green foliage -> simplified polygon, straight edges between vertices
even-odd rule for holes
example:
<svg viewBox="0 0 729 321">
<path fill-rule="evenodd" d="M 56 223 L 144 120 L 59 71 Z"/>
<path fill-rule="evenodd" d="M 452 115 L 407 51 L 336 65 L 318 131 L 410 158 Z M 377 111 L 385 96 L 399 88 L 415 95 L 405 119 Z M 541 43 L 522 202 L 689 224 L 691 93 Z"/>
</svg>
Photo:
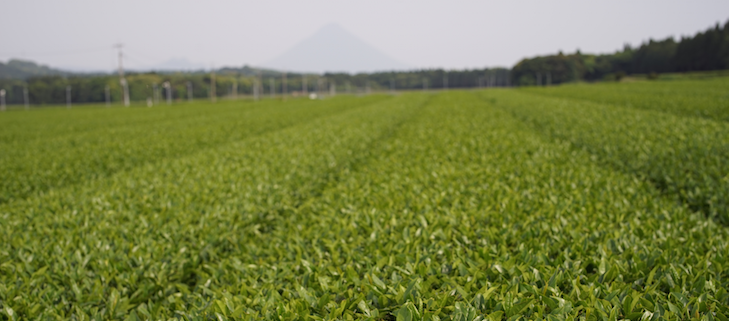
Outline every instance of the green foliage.
<svg viewBox="0 0 729 321">
<path fill-rule="evenodd" d="M 658 41 L 651 39 L 635 49 L 627 45 L 620 51 L 610 54 L 593 55 L 577 53 L 569 55 L 559 54 L 524 59 L 514 66 L 512 70 L 512 78 L 516 80 L 516 85 L 525 86 L 531 86 L 537 84 L 536 77 L 537 72 L 543 74 L 550 73 L 554 84 L 585 80 L 589 81 L 604 80 L 616 80 L 618 73 L 656 75 L 660 73 L 719 70 L 729 69 L 729 21 L 721 28 L 718 23 L 715 27 L 699 33 L 692 37 L 684 37 L 678 43 L 671 37 Z"/>
<path fill-rule="evenodd" d="M 257 103 L 247 102 L 222 102 L 213 106 L 199 103 L 178 105 L 172 108 L 116 109 L 52 110 L 28 113 L 12 113 L 0 120 L 0 125 L 7 130 L 0 135 L 0 145 L 4 152 L 0 156 L 0 171 L 6 174 L 0 184 L 0 203 L 40 194 L 52 189 L 103 178 L 162 158 L 183 156 L 222 144 L 280 129 L 383 99 L 380 95 L 361 99 L 345 101 L 336 99 L 317 104 L 307 101 L 287 104 L 271 101 Z M 104 152 L 87 153 L 91 150 Z M 44 121 L 34 123 L 38 118 Z"/>
<path fill-rule="evenodd" d="M 717 70 L 725 69 L 729 69 L 729 21 L 724 24 L 723 28 L 717 23 L 715 27 L 699 33 L 693 37 L 682 38 L 676 49 L 676 53 L 674 60 L 677 71 Z"/>
<path fill-rule="evenodd" d="M 667 197 L 647 181 L 596 161 L 596 154 L 542 134 L 504 108 L 533 102 L 530 93 L 492 91 L 482 92 L 413 93 L 386 97 L 343 97 L 329 100 L 178 106 L 147 109 L 87 109 L 10 112 L 2 115 L 2 151 L 16 143 L 40 158 L 46 153 L 63 159 L 63 149 L 76 148 L 65 165 L 91 158 L 115 160 L 122 165 L 108 172 L 94 164 L 56 166 L 44 162 L 23 169 L 28 176 L 71 168 L 75 183 L 37 188 L 38 192 L 10 197 L 0 207 L 0 319 L 151 320 L 167 319 L 200 320 L 620 320 L 724 320 L 729 311 L 727 230 Z M 146 132 L 157 127 L 160 131 L 144 139 Z M 7 180 L 25 180 L 19 173 Z M 130 161 L 137 154 L 143 161 Z"/>
<path fill-rule="evenodd" d="M 674 58 L 676 54 L 676 49 L 678 45 L 674 40 L 674 39 L 670 37 L 660 41 L 650 40 L 635 51 L 632 58 L 632 65 L 629 71 L 631 73 L 653 74 L 671 72 L 676 71 L 676 67 L 674 63 Z"/>
<path fill-rule="evenodd" d="M 721 77 L 708 77 L 700 81 L 686 79 L 692 75 L 676 75 L 677 79 L 672 81 L 654 82 L 641 81 L 628 83 L 606 83 L 598 85 L 576 84 L 571 84 L 546 88 L 524 88 L 523 90 L 537 94 L 554 97 L 585 100 L 598 103 L 604 103 L 623 107 L 657 111 L 682 116 L 696 117 L 724 121 L 729 121 L 729 93 L 729 78 L 725 74 Z M 700 73 L 693 76 L 699 77 Z"/>
<path fill-rule="evenodd" d="M 663 85 L 644 84 L 636 85 L 577 86 L 536 91 L 548 95 L 554 92 L 563 99 L 506 92 L 493 93 L 501 106 L 548 136 L 565 141 L 596 156 L 603 163 L 626 173 L 633 174 L 654 184 L 658 189 L 688 205 L 693 210 L 700 211 L 724 224 L 729 226 L 729 166 L 726 161 L 729 157 L 729 125 L 726 121 L 701 118 L 683 117 L 679 115 L 689 114 L 697 102 L 709 102 L 705 114 L 714 114 L 718 118 L 726 117 L 725 99 L 716 99 L 725 95 L 718 84 L 726 83 L 726 78 L 714 83 L 713 91 L 701 87 L 711 87 L 711 83 L 703 81 L 685 82 Z M 573 99 L 577 97 L 591 96 L 591 101 L 610 100 L 624 101 L 626 106 L 635 106 L 639 108 L 622 107 Z M 663 95 L 649 95 L 650 91 L 671 92 Z M 714 93 L 697 99 L 703 93 Z M 687 87 L 671 91 L 671 87 Z M 696 108 L 695 112 L 701 113 L 702 109 Z"/>
</svg>

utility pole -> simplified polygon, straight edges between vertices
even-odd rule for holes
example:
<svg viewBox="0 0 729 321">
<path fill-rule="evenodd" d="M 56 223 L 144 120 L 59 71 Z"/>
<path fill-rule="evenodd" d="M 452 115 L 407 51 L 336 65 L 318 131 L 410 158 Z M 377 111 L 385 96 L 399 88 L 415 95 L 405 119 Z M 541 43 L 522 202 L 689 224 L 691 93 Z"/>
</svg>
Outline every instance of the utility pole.
<svg viewBox="0 0 729 321">
<path fill-rule="evenodd" d="M 262 76 L 262 73 L 259 69 L 257 79 L 258 91 L 256 100 L 258 100 L 258 98 L 264 98 L 262 97 L 266 94 L 265 93 Z"/>
<path fill-rule="evenodd" d="M 27 85 L 23 87 L 23 93 L 25 109 L 28 110 L 29 108 L 29 98 Z"/>
<path fill-rule="evenodd" d="M 156 83 L 153 83 L 153 103 L 154 105 L 158 105 L 159 103 L 159 92 L 158 87 Z"/>
<path fill-rule="evenodd" d="M 216 88 L 215 75 L 215 71 L 214 66 L 211 71 L 211 76 L 210 95 L 211 102 L 215 103 L 216 101 Z"/>
<path fill-rule="evenodd" d="M 232 95 L 234 100 L 237 100 L 237 96 L 238 88 L 237 88 L 238 86 L 237 79 L 235 79 L 233 80 L 232 89 Z"/>
<path fill-rule="evenodd" d="M 171 91 L 171 85 L 169 81 L 167 81 L 163 83 L 163 87 L 165 88 L 167 101 L 167 105 L 171 105 L 171 96 L 172 98 Z"/>
<path fill-rule="evenodd" d="M 255 76 L 253 79 L 253 83 L 252 87 L 253 91 L 253 95 L 254 101 L 258 101 L 259 97 L 259 87 L 258 80 Z"/>
<path fill-rule="evenodd" d="M 106 107 L 110 107 L 110 88 L 107 84 L 105 87 L 105 95 Z"/>
<path fill-rule="evenodd" d="M 123 63 L 123 55 L 122 50 L 123 44 L 118 44 L 114 46 L 119 49 L 118 58 L 119 65 L 118 68 L 118 72 L 120 79 L 120 83 L 122 87 L 123 93 L 122 92 L 123 98 L 123 102 L 125 107 L 129 107 L 130 102 L 129 101 L 129 95 L 128 84 L 124 76 Z"/>
<path fill-rule="evenodd" d="M 283 72 L 282 77 L 282 99 L 285 101 L 287 97 L 287 83 L 286 72 Z"/>
<path fill-rule="evenodd" d="M 6 110 L 6 106 L 5 99 L 6 93 L 5 89 L 0 89 L 0 111 L 4 111 Z"/>
<path fill-rule="evenodd" d="M 270 96 L 273 100 L 275 97 L 275 80 L 274 78 L 270 78 L 269 81 L 270 92 Z"/>
<path fill-rule="evenodd" d="M 125 107 L 129 107 L 130 102 L 129 95 L 128 84 L 126 79 L 124 78 L 123 77 L 120 81 L 121 86 L 122 84 L 123 92 L 123 100 Z"/>
<path fill-rule="evenodd" d="M 189 80 L 187 83 L 187 88 L 188 102 L 192 102 L 193 100 L 193 91 L 192 84 Z"/>
<path fill-rule="evenodd" d="M 251 92 L 252 96 L 255 102 L 256 99 L 257 101 L 257 88 L 256 79 L 254 78 L 252 79 Z"/>
<path fill-rule="evenodd" d="M 66 96 L 67 108 L 71 109 L 71 86 L 69 85 L 67 85 L 66 90 Z"/>
</svg>

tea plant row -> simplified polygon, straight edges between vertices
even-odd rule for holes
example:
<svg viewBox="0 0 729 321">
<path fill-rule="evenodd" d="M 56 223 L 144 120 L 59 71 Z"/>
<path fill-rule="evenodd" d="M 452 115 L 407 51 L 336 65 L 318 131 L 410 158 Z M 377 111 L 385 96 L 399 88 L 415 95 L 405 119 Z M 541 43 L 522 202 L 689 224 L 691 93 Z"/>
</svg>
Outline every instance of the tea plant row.
<svg viewBox="0 0 729 321">
<path fill-rule="evenodd" d="M 641 117 L 645 111 L 505 91 L 451 92 L 436 94 L 416 93 L 390 97 L 361 98 L 349 97 L 328 101 L 289 101 L 258 107 L 191 106 L 189 118 L 170 119 L 166 129 L 177 134 L 155 136 L 158 146 L 139 137 L 134 141 L 160 151 L 91 179 L 84 175 L 73 183 L 49 186 L 0 203 L 0 305 L 4 319 L 251 320 L 397 319 L 402 320 L 659 320 L 726 320 L 729 307 L 728 237 L 727 228 L 691 209 L 641 174 L 646 167 L 627 167 L 619 157 L 655 160 L 661 157 L 644 157 L 662 145 L 645 141 L 644 154 L 634 154 L 636 137 L 668 139 L 649 135 L 653 125 L 673 118 Z M 82 144 L 97 138 L 101 145 L 115 142 L 109 133 L 88 122 L 64 139 Z M 692 142 L 721 127 L 703 119 L 690 119 L 700 126 L 693 135 L 676 124 L 675 132 Z M 94 157 L 125 158 L 117 148 L 79 149 Z M 217 139 L 201 145 L 179 141 L 207 132 Z M 619 125 L 632 119 L 621 131 L 603 131 L 596 118 Z M 108 127 L 131 132 L 145 128 L 119 122 Z M 670 141 L 678 154 L 693 145 Z M 140 110 L 123 115 L 145 123 Z M 194 128 L 197 112 L 210 116 Z M 712 162 L 698 164 L 694 171 L 708 171 Z M 165 153 L 164 143 L 180 149 Z M 628 115 L 619 119 L 616 110 Z"/>
<path fill-rule="evenodd" d="M 497 105 L 527 123 L 531 127 L 555 139 L 568 142 L 576 148 L 588 152 L 600 163 L 650 182 L 669 197 L 673 197 L 686 204 L 693 210 L 702 212 L 725 225 L 729 224 L 729 146 L 729 122 L 681 116 L 657 111 L 637 109 L 573 99 L 547 97 L 517 92 L 503 91 L 486 94 L 486 99 L 493 99 Z"/>
</svg>

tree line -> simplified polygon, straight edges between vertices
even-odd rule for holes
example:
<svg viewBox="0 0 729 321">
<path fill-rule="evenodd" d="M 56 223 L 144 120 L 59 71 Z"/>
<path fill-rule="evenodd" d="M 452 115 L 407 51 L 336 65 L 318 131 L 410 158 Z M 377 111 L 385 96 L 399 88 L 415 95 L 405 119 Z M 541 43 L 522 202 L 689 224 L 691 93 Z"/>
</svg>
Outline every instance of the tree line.
<svg viewBox="0 0 729 321">
<path fill-rule="evenodd" d="M 254 70 L 247 66 L 242 68 L 223 68 L 216 71 L 214 83 L 211 73 L 194 72 L 190 73 L 130 73 L 125 76 L 131 101 L 140 102 L 155 98 L 155 85 L 161 98 L 167 96 L 162 84 L 169 81 L 172 99 L 177 100 L 211 98 L 213 83 L 216 97 L 221 98 L 237 95 L 252 95 L 256 86 L 260 95 L 269 96 L 273 93 L 279 95 L 285 91 L 288 94 L 301 94 L 305 92 L 329 92 L 333 86 L 335 91 L 341 93 L 362 93 L 370 91 L 457 88 L 468 88 L 482 86 L 508 86 L 510 82 L 509 69 L 503 68 L 463 70 L 448 70 L 440 69 L 398 72 L 386 72 L 351 74 L 341 73 L 310 74 L 285 73 L 269 70 Z M 71 99 L 72 103 L 105 103 L 108 88 L 111 103 L 120 103 L 122 99 L 122 88 L 118 76 L 112 75 L 30 76 L 27 80 L 7 79 L 0 79 L 0 88 L 6 90 L 6 103 L 11 104 L 25 104 L 24 91 L 27 90 L 29 103 L 34 106 L 66 103 L 67 87 L 70 87 Z"/>
<path fill-rule="evenodd" d="M 510 86 L 510 70 L 506 68 L 483 68 L 485 69 L 455 70 L 436 69 L 405 71 L 398 71 L 352 74 L 342 73 L 325 73 L 323 78 L 330 79 L 340 87 L 342 83 L 354 86 L 360 91 L 367 88 L 374 90 L 387 90 L 391 89 L 402 90 L 436 89 L 451 88 L 462 88 L 506 86 Z"/>
<path fill-rule="evenodd" d="M 536 57 L 522 60 L 512 68 L 512 77 L 516 85 L 543 85 L 549 82 L 553 84 L 577 81 L 618 80 L 626 75 L 637 74 L 646 74 L 650 79 L 660 73 L 702 71 L 729 69 L 729 21 L 722 26 L 718 23 L 713 27 L 689 37 L 683 37 L 678 41 L 670 37 L 663 40 L 650 40 L 642 44 L 637 49 L 625 44 L 624 49 L 614 53 L 600 55 L 582 54 L 579 50 L 572 54 L 564 54 L 560 52 L 554 55 Z"/>
</svg>

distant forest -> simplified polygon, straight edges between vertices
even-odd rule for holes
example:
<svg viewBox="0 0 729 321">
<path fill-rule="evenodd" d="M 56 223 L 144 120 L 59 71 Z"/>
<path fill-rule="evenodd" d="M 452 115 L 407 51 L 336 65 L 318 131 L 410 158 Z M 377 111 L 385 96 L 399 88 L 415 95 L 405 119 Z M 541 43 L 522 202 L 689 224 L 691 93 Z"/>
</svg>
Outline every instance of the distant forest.
<svg viewBox="0 0 729 321">
<path fill-rule="evenodd" d="M 235 94 L 250 95 L 254 92 L 254 85 L 258 84 L 260 94 L 270 96 L 273 89 L 278 96 L 285 90 L 292 94 L 307 92 L 328 92 L 333 88 L 339 93 L 364 93 L 369 91 L 488 87 L 501 86 L 526 86 L 556 84 L 579 81 L 605 81 L 618 80 L 627 75 L 644 74 L 650 79 L 661 73 L 717 70 L 729 69 L 729 21 L 723 26 L 718 25 L 691 37 L 684 37 L 677 41 L 672 38 L 661 40 L 651 40 L 635 48 L 627 45 L 620 51 L 610 54 L 584 54 L 579 51 L 571 54 L 562 53 L 525 59 L 516 64 L 512 69 L 502 68 L 491 68 L 467 70 L 445 70 L 441 69 L 350 74 L 342 73 L 309 74 L 287 73 L 285 88 L 282 73 L 274 70 L 258 69 L 247 66 L 240 68 L 223 68 L 216 71 L 215 92 L 217 97 L 231 96 Z M 67 73 L 21 60 L 12 60 L 6 64 L 0 63 L 0 89 L 6 89 L 6 100 L 8 104 L 24 104 L 24 92 L 27 88 L 29 103 L 33 105 L 61 104 L 66 102 L 66 87 L 70 86 L 73 103 L 101 103 L 105 101 L 105 89 L 108 85 L 112 103 L 119 103 L 121 99 L 121 87 L 117 75 L 84 75 Z M 190 93 L 195 98 L 208 98 L 212 92 L 211 74 L 200 71 L 187 73 L 130 73 L 126 76 L 132 101 L 144 101 L 148 98 L 154 98 L 155 84 L 159 89 L 159 95 L 164 97 L 165 93 L 161 87 L 162 82 L 170 81 L 173 100 L 185 100 Z M 188 83 L 192 84 L 192 92 L 188 93 Z"/>
<path fill-rule="evenodd" d="M 270 97 L 272 93 L 279 97 L 285 89 L 288 94 L 300 94 L 306 92 L 329 93 L 332 88 L 338 93 L 361 94 L 374 91 L 455 88 L 466 88 L 478 86 L 508 86 L 510 69 L 501 68 L 448 71 L 441 69 L 399 72 L 386 72 L 354 74 L 339 73 L 311 74 L 287 73 L 285 86 L 283 73 L 270 70 L 258 70 L 247 66 L 242 68 L 224 68 L 216 71 L 215 82 L 215 95 L 220 98 L 231 97 L 235 94 L 242 95 L 252 95 L 256 84 L 262 97 Z M 114 75 L 95 76 L 73 75 L 53 75 L 49 76 L 34 76 L 24 80 L 12 80 L 0 79 L 0 88 L 4 88 L 7 93 L 6 99 L 8 104 L 24 104 L 23 92 L 27 88 L 30 105 L 62 104 L 66 102 L 66 87 L 71 86 L 71 100 L 75 103 L 104 103 L 106 98 L 105 87 L 109 88 L 111 102 L 117 104 L 121 101 L 122 91 L 118 76 Z M 125 76 L 129 87 L 130 100 L 140 102 L 155 98 L 155 85 L 159 97 L 165 97 L 166 93 L 162 87 L 163 82 L 170 82 L 172 98 L 176 100 L 188 100 L 188 83 L 190 84 L 192 97 L 197 99 L 210 97 L 212 90 L 211 74 L 199 72 L 183 73 L 149 73 L 130 73 Z"/>
<path fill-rule="evenodd" d="M 651 40 L 636 48 L 626 45 L 623 50 L 610 54 L 599 55 L 583 54 L 578 51 L 572 54 L 565 54 L 561 52 L 555 55 L 537 57 L 522 60 L 513 67 L 511 75 L 515 85 L 520 86 L 554 84 L 577 81 L 618 80 L 626 75 L 643 74 L 653 79 L 659 73 L 702 71 L 729 69 L 729 21 L 722 27 L 718 23 L 714 27 L 690 37 L 684 37 L 679 41 L 669 38 L 662 40 Z"/>
</svg>

